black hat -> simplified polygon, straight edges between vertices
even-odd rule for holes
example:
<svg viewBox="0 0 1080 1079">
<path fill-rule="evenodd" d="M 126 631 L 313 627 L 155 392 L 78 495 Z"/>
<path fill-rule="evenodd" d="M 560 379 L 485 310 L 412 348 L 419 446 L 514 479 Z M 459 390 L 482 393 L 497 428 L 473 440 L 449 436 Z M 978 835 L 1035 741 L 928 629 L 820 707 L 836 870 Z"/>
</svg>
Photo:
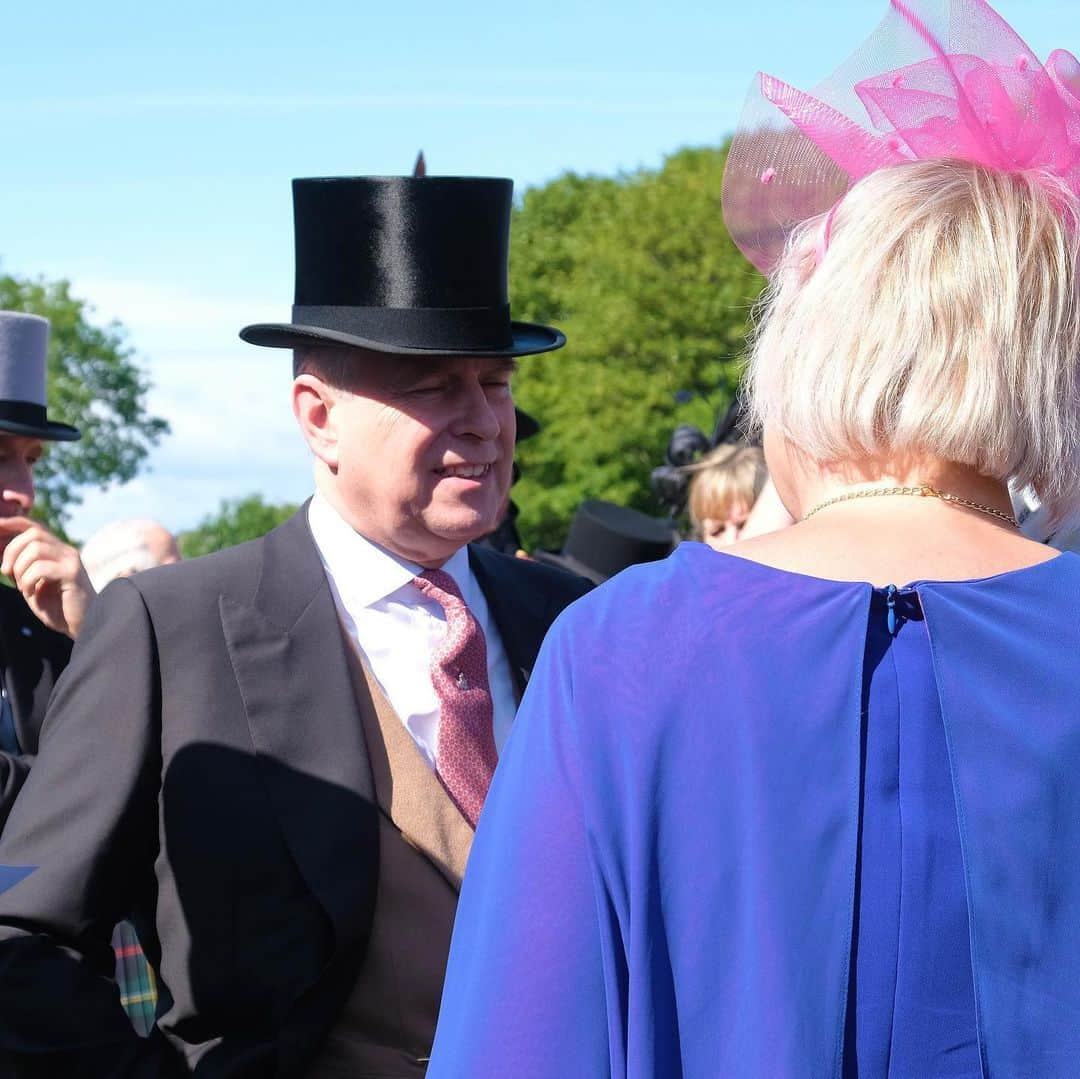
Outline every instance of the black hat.
<svg viewBox="0 0 1080 1079">
<path fill-rule="evenodd" d="M 81 437 L 79 430 L 72 426 L 49 419 L 46 406 L 47 362 L 49 323 L 45 318 L 29 313 L 2 311 L 0 315 L 0 432 L 53 441 L 74 441 Z"/>
<path fill-rule="evenodd" d="M 513 184 L 509 179 L 444 177 L 357 177 L 296 179 L 293 184 L 296 257 L 295 296 L 291 324 L 255 324 L 241 330 L 240 337 L 252 344 L 295 349 L 320 342 L 395 354 L 424 355 L 517 356 L 554 350 L 565 344 L 565 336 L 554 328 L 510 320 L 507 282 L 509 235 Z"/>
<path fill-rule="evenodd" d="M 519 443 L 535 436 L 542 429 L 536 418 L 519 407 L 515 405 L 516 427 L 516 434 L 515 441 Z"/>
<path fill-rule="evenodd" d="M 559 553 L 540 550 L 533 553 L 536 560 L 562 567 L 598 583 L 602 582 L 631 565 L 664 559 L 677 545 L 678 538 L 670 522 L 653 518 L 633 509 L 592 498 L 582 503 L 575 512 L 563 550 Z"/>
</svg>

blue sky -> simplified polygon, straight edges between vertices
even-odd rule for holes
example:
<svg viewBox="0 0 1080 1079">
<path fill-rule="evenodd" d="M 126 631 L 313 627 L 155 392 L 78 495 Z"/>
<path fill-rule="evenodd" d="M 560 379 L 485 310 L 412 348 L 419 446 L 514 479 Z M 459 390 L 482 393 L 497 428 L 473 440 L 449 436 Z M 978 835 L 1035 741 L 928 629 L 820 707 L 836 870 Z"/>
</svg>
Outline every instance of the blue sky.
<svg viewBox="0 0 1080 1079">
<path fill-rule="evenodd" d="M 569 171 L 609 174 L 655 164 L 679 146 L 714 144 L 734 128 L 752 75 L 758 67 L 808 87 L 829 73 L 868 35 L 886 9 L 883 0 L 728 2 L 506 4 L 313 0 L 303 3 L 193 0 L 181 6 L 98 0 L 94 5 L 61 0 L 49 5 L 12 5 L 5 11 L 0 70 L 4 97 L 4 167 L 0 172 L 0 268 L 12 274 L 68 278 L 102 321 L 119 317 L 155 385 L 151 406 L 175 428 L 139 478 L 122 488 L 89 491 L 71 526 L 78 538 L 117 516 L 153 514 L 175 529 L 190 526 L 225 498 L 260 491 L 272 500 L 301 500 L 311 488 L 310 465 L 288 410 L 289 354 L 243 345 L 235 334 L 246 322 L 287 319 L 292 292 L 291 177 L 407 172 L 421 146 L 432 173 L 512 176 L 521 189 Z M 1057 46 L 1080 52 L 1080 5 L 1062 0 L 1000 0 L 998 7 L 1041 57 Z"/>
</svg>

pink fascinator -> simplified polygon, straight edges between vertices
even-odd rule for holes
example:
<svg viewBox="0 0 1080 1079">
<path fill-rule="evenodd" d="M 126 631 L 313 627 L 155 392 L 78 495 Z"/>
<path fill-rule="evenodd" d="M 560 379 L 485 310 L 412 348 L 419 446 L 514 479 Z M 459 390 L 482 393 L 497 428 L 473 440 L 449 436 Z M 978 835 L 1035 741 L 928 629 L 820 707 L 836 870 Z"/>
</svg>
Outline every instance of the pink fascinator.
<svg viewBox="0 0 1080 1079">
<path fill-rule="evenodd" d="M 781 254 L 790 231 L 800 222 L 831 210 L 855 182 L 883 167 L 915 160 L 959 158 L 1004 171 L 1040 170 L 1080 195 L 1080 64 L 1072 54 L 1058 49 L 1043 64 L 1004 20 L 983 0 L 891 0 L 889 12 L 865 44 L 820 86 L 807 93 L 759 72 L 726 161 L 722 201 L 726 225 L 737 246 L 758 269 L 768 274 Z"/>
</svg>

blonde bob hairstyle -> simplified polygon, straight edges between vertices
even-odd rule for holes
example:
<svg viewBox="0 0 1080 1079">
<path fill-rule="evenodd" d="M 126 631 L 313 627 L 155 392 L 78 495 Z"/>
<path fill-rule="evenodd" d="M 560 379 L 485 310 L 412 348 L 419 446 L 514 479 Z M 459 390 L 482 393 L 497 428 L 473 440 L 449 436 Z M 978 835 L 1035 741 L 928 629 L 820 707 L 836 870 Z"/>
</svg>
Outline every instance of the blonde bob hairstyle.
<svg viewBox="0 0 1080 1079">
<path fill-rule="evenodd" d="M 823 466 L 863 460 L 931 457 L 968 466 L 996 479 L 1032 485 L 1057 520 L 1080 504 L 1080 298 L 1077 262 L 1080 201 L 1053 177 L 1042 173 L 1001 173 L 966 162 L 939 160 L 882 168 L 853 187 L 829 218 L 815 217 L 796 230 L 763 298 L 751 351 L 749 402 L 754 418 Z"/>
<path fill-rule="evenodd" d="M 702 527 L 705 520 L 725 521 L 740 508 L 747 512 L 752 508 L 768 476 L 763 451 L 757 446 L 741 444 L 726 444 L 717 447 L 699 461 L 683 469 L 690 477 L 687 508 L 695 536 L 702 539 Z"/>
</svg>

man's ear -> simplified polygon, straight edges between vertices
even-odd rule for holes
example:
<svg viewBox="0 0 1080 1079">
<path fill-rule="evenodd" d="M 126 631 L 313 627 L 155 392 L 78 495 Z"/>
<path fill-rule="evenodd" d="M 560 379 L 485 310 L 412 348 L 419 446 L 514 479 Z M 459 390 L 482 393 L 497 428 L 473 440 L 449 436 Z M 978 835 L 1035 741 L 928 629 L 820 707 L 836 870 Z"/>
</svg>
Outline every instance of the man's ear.
<svg viewBox="0 0 1080 1079">
<path fill-rule="evenodd" d="M 333 474 L 337 471 L 339 455 L 336 407 L 339 395 L 337 391 L 315 375 L 305 372 L 294 379 L 292 390 L 292 402 L 293 412 L 304 438 L 312 452 Z"/>
</svg>

